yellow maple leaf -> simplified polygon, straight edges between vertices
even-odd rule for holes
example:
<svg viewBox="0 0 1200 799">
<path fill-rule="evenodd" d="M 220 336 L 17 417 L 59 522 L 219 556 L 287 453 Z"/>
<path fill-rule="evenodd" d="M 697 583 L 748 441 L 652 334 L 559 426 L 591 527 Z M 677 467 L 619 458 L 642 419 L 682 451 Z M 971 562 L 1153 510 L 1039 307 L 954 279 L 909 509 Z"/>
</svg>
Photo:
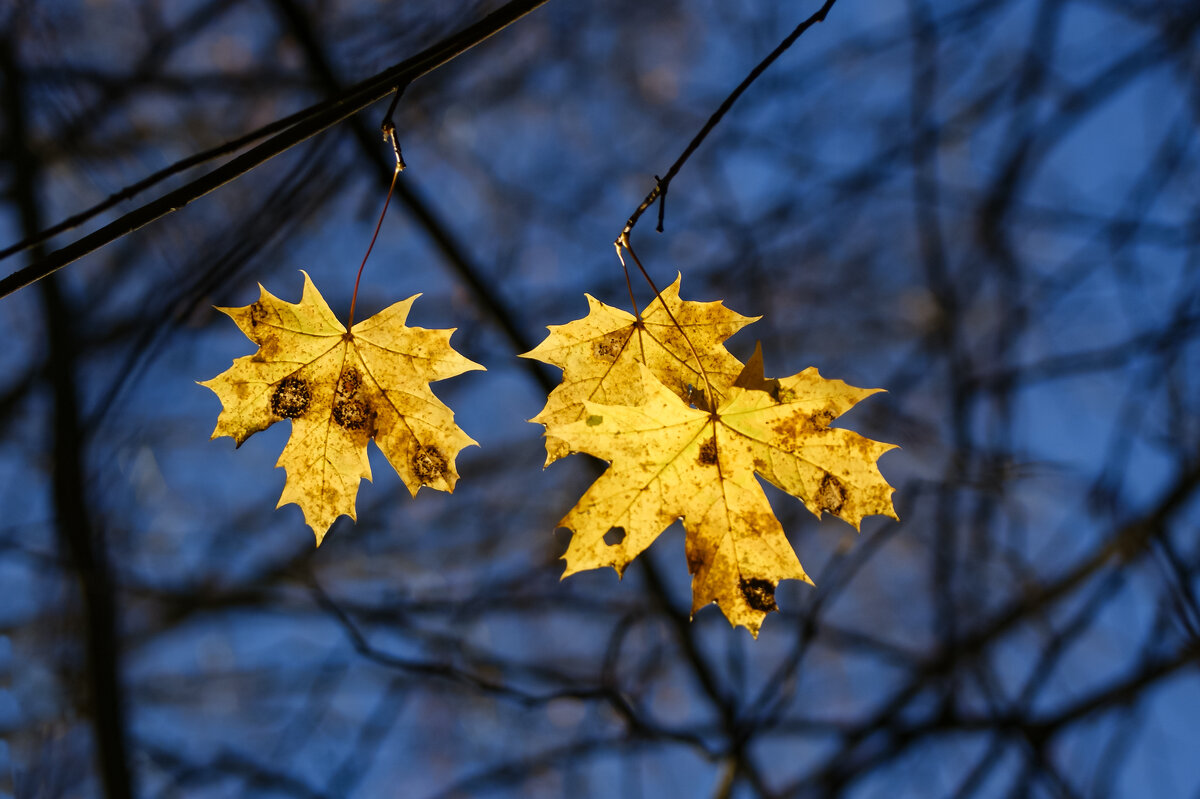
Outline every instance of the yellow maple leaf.
<svg viewBox="0 0 1200 799">
<path fill-rule="evenodd" d="M 745 317 L 724 307 L 721 302 L 694 302 L 679 299 L 680 275 L 649 304 L 639 318 L 586 295 L 590 310 L 587 317 L 561 325 L 548 326 L 549 336 L 533 350 L 522 355 L 563 369 L 563 382 L 552 391 L 543 410 L 530 421 L 552 427 L 581 419 L 586 401 L 612 405 L 633 405 L 642 401 L 639 363 L 649 368 L 660 381 L 681 398 L 704 405 L 721 401 L 743 367 L 725 348 L 721 342 L 760 317 Z M 547 465 L 569 453 L 568 446 L 547 431 Z M 711 387 L 713 398 L 702 397 L 705 386 Z"/>
<path fill-rule="evenodd" d="M 760 350 L 712 412 L 691 408 L 643 368 L 639 379 L 646 400 L 635 407 L 585 403 L 585 419 L 547 429 L 574 450 L 609 460 L 610 466 L 558 525 L 572 530 L 564 576 L 609 565 L 620 572 L 678 517 L 683 519 L 689 570 L 693 577 L 693 612 L 715 601 L 732 624 L 747 627 L 756 637 L 765 614 L 776 609 L 774 594 L 780 579 L 809 580 L 754 474 L 801 499 L 813 514 L 832 513 L 858 528 L 864 515 L 879 514 L 897 518 L 891 500 L 892 490 L 878 470 L 876 459 L 895 446 L 870 440 L 849 430 L 829 427 L 829 423 L 865 397 L 877 392 L 822 378 L 814 367 L 780 380 L 763 380 Z"/>
<path fill-rule="evenodd" d="M 224 405 L 212 437 L 230 436 L 239 446 L 251 435 L 287 418 L 292 421 L 292 434 L 276 465 L 286 469 L 286 483 L 277 507 L 292 503 L 298 504 L 319 543 L 340 514 L 356 519 L 355 500 L 361 478 L 371 479 L 366 443 L 373 438 L 414 497 L 422 485 L 451 493 L 458 478 L 454 459 L 463 447 L 477 444 L 453 422 L 453 412 L 432 393 L 429 383 L 483 367 L 461 356 L 448 343 L 453 330 L 406 327 L 408 313 L 417 295 L 394 304 L 346 331 L 305 272 L 302 299 L 297 305 L 278 299 L 260 285 L 260 300 L 242 308 L 221 308 L 260 349 L 252 355 L 235 359 L 231 368 L 202 384 L 215 392 Z"/>
</svg>

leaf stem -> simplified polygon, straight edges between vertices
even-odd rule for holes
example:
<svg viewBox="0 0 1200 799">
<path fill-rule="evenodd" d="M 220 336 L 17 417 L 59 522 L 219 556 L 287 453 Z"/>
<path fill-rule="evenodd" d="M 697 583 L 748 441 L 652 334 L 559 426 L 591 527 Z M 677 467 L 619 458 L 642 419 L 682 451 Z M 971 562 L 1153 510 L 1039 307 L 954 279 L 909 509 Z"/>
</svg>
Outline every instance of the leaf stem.
<svg viewBox="0 0 1200 799">
<path fill-rule="evenodd" d="M 623 235 L 617 242 L 617 254 L 626 272 L 627 283 L 629 279 L 628 270 L 621 252 L 622 248 L 628 252 L 639 270 L 654 292 L 656 298 L 688 346 L 695 360 L 697 368 L 705 386 L 705 400 L 711 407 L 715 402 L 715 397 L 711 383 L 701 360 L 693 343 L 667 304 L 662 298 L 660 290 L 643 265 L 630 243 L 627 235 Z M 642 320 L 639 313 L 638 320 Z M 704 409 L 710 411 L 712 407 Z M 630 290 L 632 297 L 632 286 Z"/>
<path fill-rule="evenodd" d="M 395 126 L 391 118 L 391 113 L 396 104 L 394 102 L 382 126 L 383 133 L 385 140 L 390 139 L 396 159 L 396 164 L 383 207 L 369 245 L 357 273 L 353 291 L 347 327 L 348 331 L 353 329 L 357 296 L 363 270 L 376 242 L 400 173 L 406 168 L 395 134 Z M 397 98 L 403 91 L 402 87 L 397 93 Z"/>
<path fill-rule="evenodd" d="M 622 246 L 627 246 L 623 241 L 616 241 L 614 245 L 618 257 L 623 268 L 629 294 L 635 317 L 640 324 L 642 317 L 635 296 L 629 271 L 622 253 Z"/>
</svg>

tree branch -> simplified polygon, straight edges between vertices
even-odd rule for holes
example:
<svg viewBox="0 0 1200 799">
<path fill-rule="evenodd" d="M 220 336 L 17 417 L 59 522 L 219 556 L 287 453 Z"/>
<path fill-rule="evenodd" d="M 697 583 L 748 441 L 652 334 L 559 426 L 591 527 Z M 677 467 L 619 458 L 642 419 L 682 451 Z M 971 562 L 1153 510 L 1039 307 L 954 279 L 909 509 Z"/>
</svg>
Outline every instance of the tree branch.
<svg viewBox="0 0 1200 799">
<path fill-rule="evenodd" d="M 407 179 L 395 183 L 395 196 L 421 226 L 440 252 L 453 273 L 466 285 L 480 307 L 501 330 L 516 352 L 528 352 L 534 345 L 516 323 L 516 314 L 484 276 L 484 271 L 471 259 L 467 249 Z M 273 0 L 286 27 L 299 43 L 308 61 L 311 70 L 325 92 L 335 96 L 342 91 L 338 77 L 305 11 L 293 0 Z M 381 185 L 387 186 L 392 178 L 392 166 L 382 152 L 377 131 L 369 128 L 361 117 L 352 120 L 352 131 L 361 151 L 375 166 Z M 553 389 L 553 383 L 536 361 L 523 360 L 526 370 L 547 394 Z M 392 115 L 401 94 L 397 91 L 384 117 L 384 125 L 393 124 Z"/>
<path fill-rule="evenodd" d="M 348 89 L 336 99 L 315 105 L 293 116 L 294 124 L 240 156 L 182 187 L 144 205 L 93 232 L 0 280 L 0 299 L 53 273 L 67 265 L 225 185 L 267 161 L 396 91 L 397 86 L 405 85 L 442 66 L 545 4 L 549 0 L 512 0 L 504 6 L 473 25 L 391 68 Z"/>
<path fill-rule="evenodd" d="M 107 799 L 123 799 L 134 796 L 134 783 L 129 766 L 124 688 L 121 679 L 121 648 L 114 588 L 101 528 L 94 525 L 86 488 L 85 463 L 86 434 L 82 427 L 78 405 L 79 382 L 77 369 L 78 343 L 71 311 L 53 279 L 41 285 L 48 346 L 47 371 L 53 398 L 51 438 L 53 442 L 53 505 L 59 550 L 74 572 L 81 590 L 86 654 L 87 715 L 91 717 L 98 769 Z M 28 148 L 26 95 L 14 43 L 0 41 L 0 70 L 4 78 L 3 103 L 10 134 L 3 155 L 13 167 L 12 196 L 27 234 L 40 227 L 40 211 L 36 197 L 38 163 Z"/>
<path fill-rule="evenodd" d="M 826 0 L 823 6 L 815 13 L 798 25 L 777 47 L 752 69 L 737 87 L 730 93 L 691 141 L 680 156 L 670 167 L 662 178 L 655 176 L 655 186 L 629 218 L 615 243 L 628 246 L 628 238 L 634 226 L 646 210 L 658 199 L 662 200 L 657 227 L 657 232 L 662 232 L 665 197 L 671 181 L 725 115 L 751 84 L 785 52 L 808 29 L 819 22 L 823 22 L 836 0 Z"/>
</svg>

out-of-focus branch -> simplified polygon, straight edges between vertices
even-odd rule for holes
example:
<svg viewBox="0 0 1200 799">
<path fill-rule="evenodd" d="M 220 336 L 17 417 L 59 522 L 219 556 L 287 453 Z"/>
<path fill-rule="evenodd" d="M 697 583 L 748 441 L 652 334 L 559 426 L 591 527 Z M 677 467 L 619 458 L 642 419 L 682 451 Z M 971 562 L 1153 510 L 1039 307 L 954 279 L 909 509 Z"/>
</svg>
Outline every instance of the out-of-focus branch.
<svg viewBox="0 0 1200 799">
<path fill-rule="evenodd" d="M 783 795 L 800 796 L 814 791 L 838 793 L 859 777 L 900 754 L 922 738 L 899 722 L 904 710 L 936 680 L 945 676 L 955 664 L 982 651 L 1020 623 L 1044 612 L 1056 602 L 1070 596 L 1089 579 L 1115 560 L 1128 560 L 1146 551 L 1153 539 L 1164 532 L 1167 523 L 1193 496 L 1200 485 L 1200 466 L 1199 462 L 1180 473 L 1175 482 L 1150 509 L 1116 528 L 1092 554 L 1060 577 L 1035 587 L 955 642 L 953 648 L 940 653 L 915 670 L 911 678 L 875 713 L 844 735 L 839 753 L 827 760 L 824 768 L 787 788 Z M 1121 683 L 1124 687 L 1110 689 L 1128 694 L 1154 675 L 1162 675 L 1177 669 L 1196 656 L 1194 646 L 1183 648 L 1173 656 L 1150 665 L 1145 674 Z M 1057 714 L 1057 723 L 1042 725 L 1048 732 L 1094 710 L 1098 703 L 1095 696 Z M 947 705 L 944 712 L 929 722 L 939 728 L 955 726 Z M 861 747 L 867 739 L 886 733 L 890 744 L 885 746 Z"/>
<path fill-rule="evenodd" d="M 698 645 L 689 616 L 681 612 L 671 603 L 669 594 L 648 551 L 639 559 L 649 592 L 671 624 L 691 670 L 707 698 L 719 715 L 726 742 L 728 759 L 734 773 L 730 779 L 731 783 L 739 777 L 744 778 L 760 797 L 772 796 L 748 749 L 750 732 L 739 720 L 733 703 L 720 686 L 717 676 Z"/>
<path fill-rule="evenodd" d="M 162 217 L 174 212 L 394 92 L 398 86 L 405 85 L 444 65 L 548 2 L 544 0 L 513 0 L 473 25 L 391 68 L 348 89 L 336 99 L 317 104 L 289 118 L 294 121 L 286 129 L 242 155 L 186 185 L 142 206 L 95 231 L 0 280 L 0 297 L 6 296 L 37 281 L 88 254 Z"/>
<path fill-rule="evenodd" d="M 409 184 L 410 178 L 396 182 L 395 189 L 397 198 L 426 232 L 452 270 L 469 289 L 479 305 L 503 332 L 516 352 L 527 352 L 534 346 L 517 324 L 515 311 L 508 306 L 495 287 L 488 282 L 482 269 L 472 261 L 465 247 L 415 188 Z M 342 91 L 338 77 L 305 11 L 293 0 L 273 0 L 290 32 L 299 43 L 323 91 L 335 96 Z M 351 123 L 356 141 L 364 155 L 376 166 L 380 183 L 386 186 L 392 179 L 392 170 L 376 135 L 361 118 L 355 117 Z M 535 361 L 522 359 L 526 370 L 547 394 L 553 387 L 553 383 Z"/>
<path fill-rule="evenodd" d="M 658 232 L 662 232 L 666 193 L 673 178 L 752 83 L 785 52 L 813 25 L 823 22 L 836 0 L 826 0 L 820 9 L 797 26 L 776 48 L 757 64 L 719 106 L 685 148 L 683 152 L 660 179 L 656 176 L 656 184 L 627 221 L 615 243 L 628 247 L 631 230 L 643 214 L 656 200 L 660 200 L 660 210 L 657 228 Z"/>
<path fill-rule="evenodd" d="M 233 0 L 211 0 L 184 17 L 170 34 L 160 34 L 148 48 L 148 52 L 132 71 L 133 78 L 121 80 L 105 75 L 89 74 L 80 70 L 66 70 L 59 79 L 75 82 L 83 80 L 95 83 L 101 88 L 100 96 L 56 134 L 63 141 L 73 141 L 83 134 L 85 127 L 100 124 L 105 114 L 119 107 L 120 99 L 145 81 L 160 79 L 163 63 L 188 37 L 196 35 L 221 17 L 222 13 L 233 4 Z M 288 126 L 297 114 L 263 127 L 247 135 L 184 159 L 114 193 L 100 203 L 0 250 L 0 260 L 29 249 L 81 224 L 166 179 L 192 167 L 238 151 L 249 144 Z M 36 81 L 37 74 L 26 76 Z"/>
<path fill-rule="evenodd" d="M 125 693 L 121 678 L 121 648 L 113 582 L 101 531 L 94 526 L 84 472 L 85 435 L 78 406 L 77 346 L 72 313 L 61 294 L 56 281 L 44 282 L 41 292 L 48 346 L 47 371 L 53 395 L 52 432 L 52 497 L 59 548 L 74 571 L 81 589 L 85 632 L 87 698 L 95 740 L 97 764 L 107 799 L 125 799 L 135 794 L 126 746 Z M 28 235 L 40 228 L 40 211 L 36 195 L 38 165 L 28 145 L 28 108 L 15 43 L 0 40 L 0 72 L 3 78 L 3 103 L 9 135 L 3 154 L 13 170 L 12 197 Z"/>
<path fill-rule="evenodd" d="M 327 799 L 327 795 L 310 787 L 302 780 L 290 773 L 273 769 L 231 749 L 225 749 L 202 764 L 190 761 L 156 741 L 144 739 L 138 742 L 139 746 L 159 768 L 172 771 L 171 781 L 178 787 L 197 787 L 221 780 L 224 775 L 237 776 L 248 789 L 268 790 L 272 794 L 292 795 L 298 799 Z M 247 794 L 254 794 L 255 790 L 248 790 Z"/>
</svg>

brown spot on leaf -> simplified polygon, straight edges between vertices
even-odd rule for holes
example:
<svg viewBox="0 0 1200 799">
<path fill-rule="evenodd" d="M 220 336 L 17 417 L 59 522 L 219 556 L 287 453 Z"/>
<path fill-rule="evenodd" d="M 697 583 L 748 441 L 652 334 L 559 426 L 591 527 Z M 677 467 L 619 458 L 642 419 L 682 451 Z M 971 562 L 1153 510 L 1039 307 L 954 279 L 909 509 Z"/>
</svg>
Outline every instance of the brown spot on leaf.
<svg viewBox="0 0 1200 799">
<path fill-rule="evenodd" d="M 446 473 L 447 465 L 445 458 L 436 447 L 419 445 L 413 459 L 413 471 L 423 484 L 431 484 Z"/>
<path fill-rule="evenodd" d="M 342 373 L 339 378 L 337 389 L 337 395 L 344 397 L 351 397 L 356 393 L 362 382 L 360 372 L 352 366 L 345 369 Z"/>
<path fill-rule="evenodd" d="M 626 536 L 626 532 L 624 528 L 620 527 L 613 527 L 603 535 L 603 539 L 606 545 L 611 546 L 616 546 L 623 542 Z"/>
<path fill-rule="evenodd" d="M 277 385 L 270 399 L 272 411 L 278 416 L 284 418 L 296 418 L 303 414 L 311 402 L 311 391 L 306 381 L 295 376 L 286 378 Z"/>
<path fill-rule="evenodd" d="M 845 489 L 840 480 L 833 475 L 827 473 L 823 479 L 817 494 L 817 502 L 821 510 L 836 514 L 842 510 L 846 499 Z"/>
<path fill-rule="evenodd" d="M 255 354 L 253 360 L 260 362 L 269 362 L 278 360 L 283 350 L 278 340 L 273 336 L 264 336 L 259 349 Z"/>
<path fill-rule="evenodd" d="M 815 434 L 825 429 L 836 417 L 832 411 L 822 410 L 811 415 L 795 414 L 788 415 L 773 422 L 770 426 L 774 434 L 779 437 L 791 442 L 798 442 L 807 436 Z"/>
<path fill-rule="evenodd" d="M 622 351 L 632 332 L 629 328 L 613 331 L 593 341 L 593 353 L 599 358 L 611 360 L 615 360 Z"/>
<path fill-rule="evenodd" d="M 267 312 L 261 302 L 255 302 L 249 306 L 250 320 L 252 328 L 256 328 L 259 323 L 265 320 Z"/>
<path fill-rule="evenodd" d="M 772 612 L 778 609 L 775 599 L 775 586 L 770 581 L 760 578 L 742 578 L 739 586 L 744 598 L 749 606 L 755 610 L 763 612 Z"/>
<path fill-rule="evenodd" d="M 343 370 L 337 381 L 335 398 L 332 409 L 332 415 L 335 422 L 347 430 L 359 430 L 369 427 L 373 422 L 375 414 L 368 403 L 356 396 L 362 384 L 362 377 L 357 368 L 350 366 Z"/>
<path fill-rule="evenodd" d="M 348 430 L 358 430 L 364 428 L 372 418 L 372 413 L 369 407 L 363 401 L 356 399 L 339 399 L 333 404 L 332 415 L 337 424 Z"/>
<path fill-rule="evenodd" d="M 716 443 L 714 437 L 710 437 L 701 444 L 698 457 L 699 463 L 706 465 L 714 465 L 718 463 Z"/>
</svg>

